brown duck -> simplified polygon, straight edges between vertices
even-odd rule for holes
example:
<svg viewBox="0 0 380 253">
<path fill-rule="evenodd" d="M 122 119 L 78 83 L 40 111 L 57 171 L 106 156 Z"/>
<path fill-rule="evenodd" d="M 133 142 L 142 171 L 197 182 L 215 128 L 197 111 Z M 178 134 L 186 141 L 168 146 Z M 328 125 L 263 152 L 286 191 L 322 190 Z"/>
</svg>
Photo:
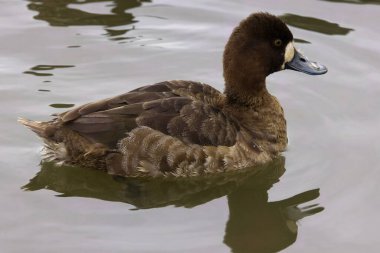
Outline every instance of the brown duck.
<svg viewBox="0 0 380 253">
<path fill-rule="evenodd" d="M 247 168 L 270 161 L 287 147 L 286 122 L 282 108 L 277 99 L 267 91 L 265 80 L 271 73 L 285 69 L 291 69 L 314 75 L 327 73 L 327 69 L 323 66 L 310 61 L 294 48 L 292 33 L 280 19 L 267 13 L 254 13 L 244 20 L 235 28 L 225 47 L 223 63 L 226 90 L 222 93 L 206 84 L 190 81 L 166 81 L 136 89 L 118 96 L 86 104 L 60 114 L 54 119 L 48 122 L 40 122 L 23 119 L 18 120 L 36 133 L 46 142 L 46 158 L 63 163 L 74 164 L 106 170 L 110 174 L 125 176 L 154 176 L 159 175 L 192 176 Z"/>
</svg>

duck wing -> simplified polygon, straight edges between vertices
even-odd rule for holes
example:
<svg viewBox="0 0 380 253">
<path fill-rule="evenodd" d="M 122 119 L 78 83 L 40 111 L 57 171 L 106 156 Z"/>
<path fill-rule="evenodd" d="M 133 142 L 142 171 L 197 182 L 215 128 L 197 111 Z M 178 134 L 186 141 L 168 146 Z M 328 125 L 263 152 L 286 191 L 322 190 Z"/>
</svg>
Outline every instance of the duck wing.
<svg viewBox="0 0 380 253">
<path fill-rule="evenodd" d="M 147 126 L 168 135 L 175 137 L 188 144 L 195 144 L 213 146 L 231 146 L 235 143 L 238 130 L 238 125 L 224 113 L 222 107 L 225 97 L 220 92 L 208 85 L 196 82 L 186 81 L 167 81 L 139 88 L 115 97 L 98 101 L 80 106 L 58 116 L 63 125 L 96 142 L 104 144 L 111 148 L 115 148 L 119 140 L 125 137 L 128 131 L 140 126 Z"/>
</svg>

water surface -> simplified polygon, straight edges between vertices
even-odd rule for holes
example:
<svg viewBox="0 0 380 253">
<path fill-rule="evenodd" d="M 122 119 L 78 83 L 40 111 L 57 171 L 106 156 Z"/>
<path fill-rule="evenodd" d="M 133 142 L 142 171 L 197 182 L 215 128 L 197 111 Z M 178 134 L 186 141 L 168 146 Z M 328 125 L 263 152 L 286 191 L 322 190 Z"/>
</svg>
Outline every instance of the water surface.
<svg viewBox="0 0 380 253">
<path fill-rule="evenodd" d="M 248 252 L 376 252 L 380 250 L 378 237 L 380 200 L 378 196 L 379 168 L 380 90 L 379 1 L 347 1 L 325 0 L 292 1 L 205 0 L 182 1 L 164 0 L 140 1 L 56 0 L 4 0 L 0 12 L 1 45 L 0 50 L 0 112 L 2 116 L 0 140 L 1 145 L 0 164 L 0 252 Z M 255 11 L 266 11 L 281 16 L 289 25 L 299 46 L 308 56 L 330 67 L 327 75 L 314 77 L 291 71 L 277 73 L 268 77 L 268 89 L 281 100 L 286 113 L 290 143 L 284 158 L 263 168 L 261 174 L 243 173 L 193 181 L 136 181 L 110 177 L 102 172 L 71 167 L 58 167 L 40 163 L 41 140 L 15 122 L 18 116 L 41 120 L 48 120 L 50 115 L 89 101 L 115 95 L 148 84 L 170 79 L 188 79 L 208 83 L 221 90 L 223 86 L 221 59 L 224 44 L 233 28 L 243 18 Z"/>
</svg>

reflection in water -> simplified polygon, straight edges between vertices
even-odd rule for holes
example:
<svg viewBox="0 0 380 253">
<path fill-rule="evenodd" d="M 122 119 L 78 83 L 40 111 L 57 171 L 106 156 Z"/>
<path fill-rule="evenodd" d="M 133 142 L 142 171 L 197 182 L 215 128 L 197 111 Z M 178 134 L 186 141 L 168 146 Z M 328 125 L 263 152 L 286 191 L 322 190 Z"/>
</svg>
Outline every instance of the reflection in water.
<svg viewBox="0 0 380 253">
<path fill-rule="evenodd" d="M 41 71 L 52 70 L 60 68 L 67 68 L 76 67 L 73 65 L 38 65 L 31 68 L 31 70 L 37 71 Z"/>
<path fill-rule="evenodd" d="M 55 104 L 51 104 L 48 106 L 55 108 L 69 108 L 74 107 L 75 104 L 69 104 L 57 103 L 53 103 Z"/>
<path fill-rule="evenodd" d="M 297 38 L 294 38 L 294 40 L 296 43 L 311 44 L 311 42 L 301 39 Z"/>
<path fill-rule="evenodd" d="M 111 27 L 114 26 L 119 26 L 134 23 L 134 17 L 132 14 L 124 12 L 128 9 L 141 6 L 141 2 L 151 2 L 148 0 L 116 0 L 112 1 L 108 0 L 85 0 L 81 1 L 77 0 L 57 0 L 53 1 L 49 0 L 29 0 L 28 8 L 39 13 L 34 19 L 47 21 L 52 26 L 75 26 L 98 25 Z M 102 14 L 86 12 L 75 8 L 74 5 L 78 4 L 79 5 L 91 3 L 108 2 L 113 2 L 113 7 L 111 10 L 112 14 Z"/>
<path fill-rule="evenodd" d="M 51 73 L 47 73 L 44 71 L 51 70 L 62 68 L 69 68 L 76 67 L 73 65 L 38 65 L 31 68 L 30 69 L 30 70 L 22 72 L 25 74 L 29 74 L 37 76 L 53 76 L 53 74 Z"/>
<path fill-rule="evenodd" d="M 321 0 L 324 1 L 332 2 L 343 3 L 360 4 L 369 4 L 378 5 L 380 4 L 380 0 Z"/>
<path fill-rule="evenodd" d="M 345 35 L 349 33 L 351 31 L 354 29 L 342 27 L 338 24 L 329 22 L 324 20 L 311 17 L 302 16 L 293 14 L 285 14 L 279 17 L 286 23 L 291 26 L 306 30 L 312 31 L 328 35 Z"/>
<path fill-rule="evenodd" d="M 77 196 L 129 203 L 140 209 L 161 207 L 171 205 L 188 208 L 203 204 L 217 198 L 227 195 L 230 214 L 226 227 L 224 242 L 235 252 L 274 252 L 287 247 L 296 241 L 297 233 L 297 226 L 296 221 L 306 216 L 320 212 L 324 209 L 316 205 L 300 208 L 296 206 L 319 197 L 319 189 L 305 192 L 284 200 L 273 202 L 268 202 L 268 191 L 279 179 L 285 171 L 284 165 L 285 159 L 281 157 L 273 162 L 257 168 L 243 171 L 224 173 L 202 177 L 188 178 L 126 178 L 114 177 L 101 171 L 67 166 L 58 167 L 51 163 L 43 163 L 40 171 L 23 189 L 31 191 L 43 189 L 49 189 L 62 194 L 58 196 Z"/>
<path fill-rule="evenodd" d="M 305 217 L 321 212 L 324 208 L 317 205 L 312 205 L 300 208 L 297 205 L 316 199 L 319 195 L 319 189 L 310 190 L 280 201 L 268 202 L 268 195 L 266 191 L 256 190 L 250 186 L 246 188 L 241 188 L 228 195 L 228 202 L 230 214 L 226 227 L 224 242 L 232 249 L 234 253 L 257 252 L 263 253 L 266 252 L 277 252 L 287 247 L 295 242 L 297 237 L 298 229 L 297 221 Z"/>
<path fill-rule="evenodd" d="M 53 74 L 49 73 L 42 73 L 34 71 L 25 71 L 22 73 L 27 74 L 38 76 L 53 76 Z"/>
<path fill-rule="evenodd" d="M 72 0 L 29 0 L 28 8 L 33 11 L 37 11 L 38 13 L 34 18 L 38 20 L 43 20 L 47 22 L 52 26 L 84 26 L 95 25 L 108 27 L 106 30 L 108 35 L 112 37 L 112 36 L 125 34 L 128 30 L 117 30 L 109 29 L 109 27 L 120 26 L 135 23 L 134 16 L 131 14 L 126 12 L 126 10 L 140 6 L 144 2 L 152 2 L 148 0 Z M 75 8 L 76 4 L 78 6 L 91 3 L 99 3 L 112 2 L 112 8 L 110 14 L 91 13 Z"/>
</svg>

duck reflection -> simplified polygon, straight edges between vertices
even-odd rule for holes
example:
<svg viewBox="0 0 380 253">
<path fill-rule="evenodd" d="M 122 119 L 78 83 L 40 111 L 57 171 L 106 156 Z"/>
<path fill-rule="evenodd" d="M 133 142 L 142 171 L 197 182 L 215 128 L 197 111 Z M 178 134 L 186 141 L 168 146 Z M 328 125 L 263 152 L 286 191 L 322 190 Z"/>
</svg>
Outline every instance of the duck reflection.
<svg viewBox="0 0 380 253">
<path fill-rule="evenodd" d="M 108 36 L 119 36 L 126 33 L 129 29 L 119 30 L 108 29 L 109 27 L 120 26 L 135 23 L 134 16 L 130 13 L 126 12 L 126 10 L 140 6 L 146 2 L 151 2 L 151 0 L 94 0 L 28 0 L 30 3 L 26 6 L 31 10 L 39 13 L 34 18 L 38 20 L 42 20 L 47 22 L 52 26 L 85 26 L 94 25 L 107 27 L 106 31 Z M 100 2 L 104 3 L 109 2 L 112 6 L 110 14 L 91 13 L 79 9 L 80 6 L 92 3 L 100 3 Z"/>
<path fill-rule="evenodd" d="M 267 192 L 254 190 L 249 188 L 241 188 L 228 195 L 229 214 L 229 219 L 226 226 L 226 231 L 224 241 L 235 253 L 256 252 L 264 253 L 267 252 L 277 252 L 287 247 L 296 241 L 298 230 L 297 221 L 305 217 L 321 212 L 324 208 L 317 205 L 312 205 L 301 208 L 296 205 L 298 205 L 316 199 L 319 195 L 319 189 L 310 190 L 280 201 L 268 202 L 268 196 Z"/>
<path fill-rule="evenodd" d="M 281 157 L 272 162 L 254 169 L 195 178 L 124 178 L 110 176 L 101 171 L 67 166 L 59 167 L 51 163 L 42 163 L 40 172 L 23 188 L 30 191 L 49 189 L 57 192 L 62 196 L 75 196 L 95 198 L 110 201 L 126 202 L 133 205 L 138 209 L 156 208 L 171 205 L 190 208 L 203 204 L 217 198 L 227 195 L 230 214 L 226 227 L 224 242 L 235 252 L 276 252 L 287 247 L 296 241 L 297 233 L 297 221 L 306 216 L 320 212 L 324 209 L 316 204 L 302 208 L 297 205 L 316 199 L 319 195 L 319 189 L 308 191 L 280 201 L 268 202 L 268 191 L 279 179 L 285 171 L 284 165 L 285 159 Z"/>
<path fill-rule="evenodd" d="M 292 14 L 285 14 L 280 16 L 281 19 L 288 25 L 302 29 L 320 33 L 328 35 L 346 35 L 351 31 L 353 31 L 353 29 L 344 27 L 342 27 L 338 24 L 329 22 L 325 20 L 312 17 L 303 16 Z"/>
</svg>

